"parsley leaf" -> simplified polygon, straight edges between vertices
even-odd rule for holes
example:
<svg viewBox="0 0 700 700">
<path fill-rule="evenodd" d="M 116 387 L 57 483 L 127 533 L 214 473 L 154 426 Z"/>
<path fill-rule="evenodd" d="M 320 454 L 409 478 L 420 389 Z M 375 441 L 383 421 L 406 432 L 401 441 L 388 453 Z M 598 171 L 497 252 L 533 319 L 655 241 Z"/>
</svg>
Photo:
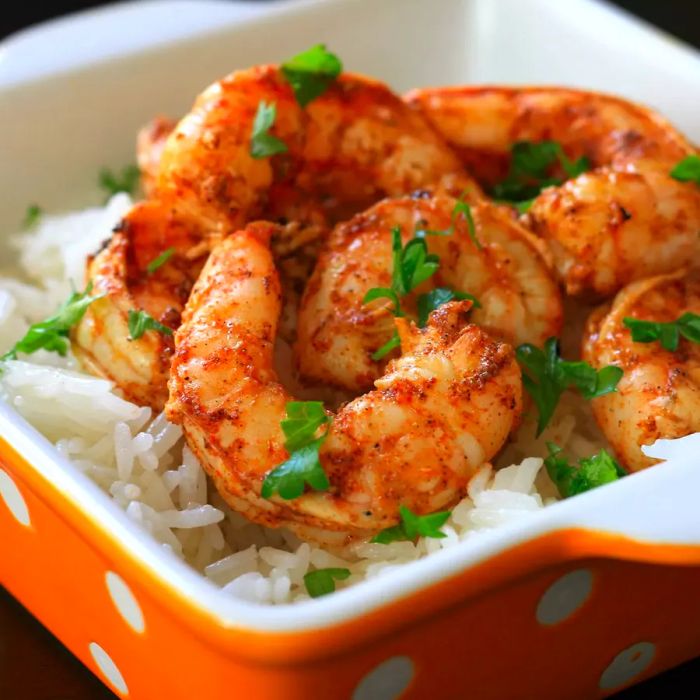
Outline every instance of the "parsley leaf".
<svg viewBox="0 0 700 700">
<path fill-rule="evenodd" d="M 632 340 L 636 342 L 649 343 L 658 340 L 663 348 L 672 352 L 677 350 L 681 336 L 695 343 L 700 343 L 700 315 L 688 312 L 671 322 L 655 322 L 629 317 L 623 319 L 624 325 L 631 330 Z"/>
<path fill-rule="evenodd" d="M 267 475 L 264 481 L 261 494 L 263 498 L 270 498 L 276 491 L 282 499 L 289 500 L 295 499 L 303 495 L 306 483 L 316 491 L 327 491 L 330 485 L 319 459 L 319 450 L 325 439 L 325 434 L 320 438 L 315 440 L 291 453 L 290 457 Z"/>
<path fill-rule="evenodd" d="M 591 457 L 579 459 L 578 466 L 573 466 L 561 453 L 562 449 L 552 442 L 547 442 L 549 455 L 545 460 L 545 465 L 549 476 L 563 497 L 576 495 L 626 476 L 626 472 L 622 469 L 616 460 L 604 449 Z"/>
<path fill-rule="evenodd" d="M 400 524 L 383 530 L 369 541 L 373 543 L 388 544 L 392 542 L 406 540 L 413 540 L 420 536 L 438 539 L 447 537 L 440 529 L 450 517 L 452 511 L 442 511 L 422 516 L 417 515 L 408 508 L 402 505 L 399 508 L 401 520 Z"/>
<path fill-rule="evenodd" d="M 387 298 L 394 304 L 391 313 L 396 317 L 406 316 L 401 307 L 401 298 L 408 294 L 436 273 L 439 266 L 439 257 L 428 252 L 425 236 L 430 235 L 450 235 L 454 228 L 454 224 L 446 231 L 433 231 L 426 229 L 420 229 L 416 231 L 415 237 L 402 246 L 401 231 L 400 227 L 392 227 L 392 254 L 393 264 L 391 288 L 373 288 L 368 291 L 363 299 L 364 305 L 378 298 Z M 480 306 L 478 300 L 470 294 L 455 291 L 445 287 L 439 287 L 419 296 L 417 301 L 418 313 L 418 326 L 424 327 L 431 312 L 452 299 L 471 300 L 476 308 Z M 394 349 L 400 347 L 400 339 L 396 328 L 392 337 L 372 354 L 372 360 L 380 360 Z M 459 201 L 453 213 L 453 218 L 462 212 L 471 222 L 471 214 L 467 204 Z M 461 204 L 468 209 L 457 208 Z"/>
<path fill-rule="evenodd" d="M 99 186 L 107 193 L 107 201 L 114 195 L 120 192 L 125 192 L 131 195 L 134 195 L 139 182 L 140 172 L 137 166 L 132 164 L 124 167 L 119 174 L 106 168 L 102 169 L 99 174 Z"/>
<path fill-rule="evenodd" d="M 575 161 L 569 160 L 560 145 L 557 154 L 558 159 L 561 166 L 568 178 L 574 178 L 591 168 L 591 164 L 589 160 L 586 156 L 581 156 Z"/>
<path fill-rule="evenodd" d="M 451 224 L 446 230 L 435 230 L 423 228 L 417 228 L 414 234 L 415 238 L 422 239 L 429 235 L 444 236 L 449 236 L 454 233 L 456 220 L 459 215 L 463 216 L 467 223 L 469 236 L 480 251 L 483 247 L 477 237 L 475 223 L 471 211 L 470 205 L 462 199 L 467 191 L 465 191 L 456 202 L 451 213 Z"/>
<path fill-rule="evenodd" d="M 694 154 L 686 157 L 676 164 L 670 172 L 671 177 L 682 182 L 693 182 L 700 186 L 700 156 Z"/>
<path fill-rule="evenodd" d="M 460 198 L 454 206 L 452 214 L 452 228 L 454 228 L 454 223 L 457 217 L 461 214 L 465 219 L 467 223 L 469 235 L 478 250 L 482 250 L 483 247 L 477 237 L 475 223 L 471 211 L 471 206 Z"/>
<path fill-rule="evenodd" d="M 388 341 L 374 352 L 371 356 L 373 360 L 377 361 L 383 358 L 393 350 L 401 347 L 400 337 L 397 330 L 395 328 L 393 334 L 389 341 Z"/>
<path fill-rule="evenodd" d="M 286 417 L 281 422 L 281 426 L 286 438 L 285 446 L 288 451 L 297 450 L 313 441 L 317 429 L 330 421 L 323 408 L 323 403 L 319 401 L 293 401 L 286 404 Z"/>
<path fill-rule="evenodd" d="M 39 323 L 31 324 L 24 337 L 15 344 L 12 349 L 5 353 L 0 360 L 16 359 L 19 352 L 29 354 L 41 349 L 56 352 L 62 356 L 66 355 L 68 348 L 67 340 L 70 329 L 82 319 L 89 305 L 94 301 L 105 295 L 90 296 L 93 284 L 89 282 L 84 292 L 73 292 L 66 302 L 61 305 L 56 314 Z"/>
<path fill-rule="evenodd" d="M 276 118 L 276 107 L 275 103 L 268 104 L 262 100 L 258 105 L 253 125 L 250 143 L 250 155 L 256 159 L 260 159 L 289 151 L 286 144 L 280 139 L 269 133 L 269 129 L 274 125 Z"/>
<path fill-rule="evenodd" d="M 391 288 L 373 288 L 368 291 L 363 299 L 363 305 L 376 299 L 383 298 L 387 298 L 395 305 L 391 312 L 395 317 L 401 317 L 405 315 L 401 309 L 400 300 L 396 292 Z M 376 350 L 372 355 L 373 360 L 380 360 L 395 348 L 400 347 L 400 339 L 397 331 L 395 328 L 393 334 L 389 341 Z"/>
<path fill-rule="evenodd" d="M 30 204 L 27 208 L 22 224 L 22 229 L 31 229 L 37 225 L 43 214 L 43 210 L 36 204 Z"/>
<path fill-rule="evenodd" d="M 559 165 L 568 178 L 576 177 L 591 167 L 590 161 L 584 155 L 573 162 L 566 156 L 559 142 L 546 140 L 539 142 L 521 141 L 514 143 L 511 149 L 511 160 L 507 177 L 492 188 L 492 193 L 495 198 L 503 202 L 512 204 L 522 213 L 530 207 L 534 198 L 546 187 L 561 184 L 563 180 L 549 174 L 555 164 Z"/>
<path fill-rule="evenodd" d="M 303 495 L 306 483 L 318 492 L 328 490 L 330 483 L 319 459 L 319 450 L 328 435 L 328 430 L 320 438 L 315 438 L 316 431 L 324 424 L 330 425 L 332 419 L 324 412 L 322 402 L 288 402 L 286 408 L 286 418 L 281 421 L 281 426 L 286 438 L 285 447 L 290 454 L 289 458 L 268 473 L 263 483 L 261 494 L 263 498 L 270 498 L 276 491 L 284 500 L 291 500 Z"/>
<path fill-rule="evenodd" d="M 373 288 L 368 291 L 363 299 L 364 304 L 380 298 L 387 298 L 391 300 L 394 306 L 391 312 L 395 317 L 400 317 L 405 315 L 401 308 L 400 299 L 437 272 L 439 264 L 438 256 L 428 253 L 427 246 L 424 238 L 413 238 L 403 247 L 400 226 L 392 227 L 392 280 L 390 288 Z M 377 360 L 381 359 L 394 349 L 400 346 L 400 339 L 396 329 L 390 340 L 373 353 L 372 359 Z"/>
<path fill-rule="evenodd" d="M 146 269 L 147 269 L 148 274 L 152 274 L 165 264 L 173 255 L 176 251 L 175 247 L 171 247 L 165 250 L 150 262 L 148 264 Z"/>
<path fill-rule="evenodd" d="M 557 161 L 557 157 L 561 150 L 559 143 L 545 140 L 540 142 L 520 141 L 514 143 L 511 150 L 511 164 L 513 173 L 519 176 L 542 179 L 546 178 L 548 169 Z"/>
<path fill-rule="evenodd" d="M 392 252 L 393 264 L 391 290 L 399 297 L 405 296 L 421 283 L 429 278 L 437 271 L 439 264 L 438 256 L 428 253 L 426 241 L 422 238 L 413 238 L 402 247 L 401 228 L 397 226 L 392 228 Z M 375 287 L 367 295 L 373 294 Z M 397 310 L 400 305 L 396 304 Z"/>
<path fill-rule="evenodd" d="M 446 287 L 439 287 L 419 296 L 417 301 L 418 319 L 418 326 L 425 327 L 429 317 L 430 313 L 438 308 L 442 305 L 454 299 L 461 300 L 471 300 L 474 308 L 480 308 L 481 304 L 473 295 L 466 293 L 455 291 Z"/>
<path fill-rule="evenodd" d="M 136 310 L 130 309 L 128 313 L 128 327 L 130 335 L 130 340 L 137 340 L 141 338 L 147 330 L 153 330 L 161 333 L 165 335 L 173 335 L 173 330 L 157 321 L 145 311 L 141 310 Z"/>
<path fill-rule="evenodd" d="M 414 237 L 419 239 L 423 239 L 429 236 L 449 236 L 453 234 L 453 227 L 451 226 L 444 230 L 436 230 L 424 228 L 417 227 L 414 233 Z M 425 225 L 424 221 L 421 225 Z"/>
<path fill-rule="evenodd" d="M 406 295 L 437 272 L 439 265 L 439 259 L 437 255 L 429 253 L 424 239 L 414 239 L 409 241 L 401 251 L 400 232 L 394 228 L 398 236 L 399 246 L 398 259 L 395 257 L 393 287 L 398 294 Z"/>
<path fill-rule="evenodd" d="M 305 574 L 303 578 L 306 589 L 311 597 L 316 598 L 331 593 L 335 591 L 335 580 L 346 580 L 350 575 L 350 571 L 346 568 L 326 568 L 324 569 L 318 569 L 312 572 Z"/>
<path fill-rule="evenodd" d="M 402 271 L 403 254 L 403 250 L 400 227 L 396 226 L 391 229 L 392 243 L 392 277 L 391 288 L 398 297 L 405 295 L 407 291 L 404 281 L 405 276 Z M 371 289 L 367 294 L 372 294 Z"/>
<path fill-rule="evenodd" d="M 535 198 L 533 198 L 524 200 L 519 202 L 511 203 L 520 214 L 526 213 L 531 207 L 533 203 Z"/>
<path fill-rule="evenodd" d="M 303 107 L 325 92 L 329 86 L 340 74 L 343 68 L 342 63 L 338 57 L 326 49 L 325 45 L 319 44 L 295 56 L 282 64 L 281 69 L 283 76 L 292 87 L 298 104 Z"/>
<path fill-rule="evenodd" d="M 615 391 L 617 385 L 623 374 L 622 369 L 612 365 L 596 370 L 584 361 L 566 361 L 559 356 L 557 339 L 552 337 L 545 342 L 544 351 L 531 344 L 520 345 L 516 351 L 516 358 L 523 368 L 523 385 L 532 398 L 538 410 L 538 422 L 536 436 L 540 435 L 553 415 L 562 394 L 569 387 L 576 387 L 585 399 L 589 400 Z"/>
<path fill-rule="evenodd" d="M 383 298 L 388 298 L 395 305 L 391 312 L 395 316 L 402 316 L 404 315 L 401 309 L 399 296 L 393 288 L 373 288 L 368 291 L 363 299 L 363 304 L 366 304 L 376 299 Z"/>
</svg>

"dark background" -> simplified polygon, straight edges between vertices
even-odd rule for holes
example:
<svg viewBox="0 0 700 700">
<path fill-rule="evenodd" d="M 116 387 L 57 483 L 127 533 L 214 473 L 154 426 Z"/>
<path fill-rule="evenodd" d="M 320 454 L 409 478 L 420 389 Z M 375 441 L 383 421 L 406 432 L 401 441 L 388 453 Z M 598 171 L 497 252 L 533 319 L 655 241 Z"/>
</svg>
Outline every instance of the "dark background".
<svg viewBox="0 0 700 700">
<path fill-rule="evenodd" d="M 0 587 L 0 699 L 5 700 L 114 700 L 115 696 L 98 681 L 47 631 Z M 700 3 L 696 0 L 616 0 L 616 4 L 635 13 L 671 33 L 700 48 Z M 643 684 L 615 696 L 615 700 L 669 699 L 680 700 L 700 697 L 700 658 L 657 677 Z M 0 38 L 30 24 L 80 9 L 106 4 L 102 2 L 54 1 L 47 3 L 13 3 L 11 12 L 5 6 L 0 14 Z"/>
<path fill-rule="evenodd" d="M 613 0 L 613 3 L 643 17 L 654 24 L 674 34 L 690 43 L 700 46 L 700 5 L 697 0 Z M 4 5 L 0 18 L 0 38 L 27 25 L 81 9 L 107 4 L 106 2 L 69 0 L 52 0 L 45 3 L 25 1 L 12 3 L 11 13 Z M 437 8 L 439 0 L 435 0 Z M 266 0 L 256 0 L 261 3 Z"/>
</svg>

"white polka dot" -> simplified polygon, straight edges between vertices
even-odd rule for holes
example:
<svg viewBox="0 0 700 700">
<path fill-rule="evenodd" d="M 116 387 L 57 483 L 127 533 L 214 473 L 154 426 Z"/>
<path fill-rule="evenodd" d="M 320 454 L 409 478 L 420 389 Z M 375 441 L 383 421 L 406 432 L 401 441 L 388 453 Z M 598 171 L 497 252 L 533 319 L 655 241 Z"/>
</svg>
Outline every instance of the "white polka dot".
<svg viewBox="0 0 700 700">
<path fill-rule="evenodd" d="M 98 667 L 105 677 L 120 694 L 124 695 L 128 695 L 128 688 L 124 679 L 121 673 L 114 662 L 101 646 L 94 642 L 89 645 L 90 652 Z"/>
<path fill-rule="evenodd" d="M 121 577 L 112 572 L 108 572 L 105 578 L 109 594 L 116 608 L 127 623 L 138 633 L 143 633 L 145 628 L 143 613 L 133 593 Z"/>
<path fill-rule="evenodd" d="M 375 668 L 363 678 L 356 688 L 352 696 L 352 700 L 397 700 L 408 687 L 414 675 L 414 668 L 412 660 L 405 656 L 397 656 L 389 659 Z"/>
<path fill-rule="evenodd" d="M 552 584 L 543 595 L 538 604 L 536 612 L 536 619 L 542 625 L 550 626 L 558 624 L 569 617 L 584 604 L 590 595 L 593 583 L 593 575 L 589 570 L 581 569 L 570 572 Z"/>
<path fill-rule="evenodd" d="M 24 526 L 29 526 L 31 522 L 27 505 L 24 499 L 15 483 L 6 471 L 0 469 L 0 496 L 5 503 L 12 515 Z"/>
<path fill-rule="evenodd" d="M 656 651 L 655 645 L 648 642 L 640 642 L 629 647 L 617 655 L 601 675 L 599 686 L 603 690 L 610 690 L 619 688 L 631 682 L 646 670 L 654 658 Z"/>
</svg>

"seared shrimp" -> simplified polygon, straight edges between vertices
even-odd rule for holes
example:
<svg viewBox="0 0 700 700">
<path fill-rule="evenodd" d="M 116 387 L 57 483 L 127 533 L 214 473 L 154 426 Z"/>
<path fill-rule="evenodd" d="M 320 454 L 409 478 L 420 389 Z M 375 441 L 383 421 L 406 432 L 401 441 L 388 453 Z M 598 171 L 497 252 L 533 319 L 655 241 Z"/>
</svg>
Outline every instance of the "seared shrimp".
<svg viewBox="0 0 700 700">
<path fill-rule="evenodd" d="M 155 320 L 173 331 L 179 326 L 182 310 L 209 251 L 208 246 L 164 209 L 161 202 L 155 200 L 138 203 L 120 223 L 113 236 L 88 263 L 87 278 L 93 283 L 93 293 L 105 296 L 92 303 L 72 334 L 73 350 L 86 369 L 114 381 L 128 400 L 161 411 L 167 397 L 167 382 L 174 345 L 172 335 L 155 331 L 146 332 L 141 338 L 131 339 L 128 325 L 130 312 L 144 311 Z M 273 243 L 285 290 L 285 327 L 283 336 L 290 341 L 293 336 L 294 309 L 313 264 L 307 242 L 290 227 L 276 228 Z M 147 266 L 172 247 L 173 255 L 152 273 Z"/>
<path fill-rule="evenodd" d="M 700 191 L 694 184 L 678 182 L 668 174 L 676 163 L 696 149 L 664 119 L 651 110 L 611 96 L 577 90 L 553 88 L 472 87 L 416 90 L 406 96 L 407 101 L 420 109 L 434 127 L 457 150 L 466 166 L 488 187 L 505 178 L 511 146 L 518 141 L 556 140 L 571 159 L 586 155 L 593 169 L 557 187 L 546 188 L 535 200 L 524 221 L 549 244 L 560 278 L 569 294 L 610 295 L 632 280 L 676 270 L 700 252 Z"/>
<path fill-rule="evenodd" d="M 204 261 L 201 248 L 197 252 L 196 241 L 185 227 L 171 218 L 158 201 L 137 204 L 122 221 L 112 237 L 95 257 L 88 261 L 87 275 L 93 286 L 93 293 L 105 295 L 90 305 L 82 321 L 73 331 L 73 351 L 90 372 L 108 377 L 117 383 L 128 400 L 161 410 L 167 396 L 167 378 L 174 345 L 170 334 L 147 330 L 139 339 L 131 339 L 128 325 L 129 311 L 143 310 L 160 323 L 173 330 L 178 327 L 181 313 L 195 279 Z M 148 273 L 148 265 L 170 247 L 175 249 L 169 260 L 152 273 Z"/>
<path fill-rule="evenodd" d="M 320 460 L 331 484 L 327 492 L 309 492 L 293 500 L 260 497 L 265 476 L 288 457 L 280 424 L 291 396 L 280 383 L 273 364 L 273 348 L 281 308 L 279 279 L 269 247 L 272 225 L 258 222 L 223 240 L 212 252 L 186 306 L 181 327 L 177 330 L 166 412 L 171 421 L 182 424 L 187 441 L 230 506 L 252 520 L 270 526 L 288 526 L 305 536 L 341 542 L 348 536 L 362 536 L 397 523 L 399 504 L 423 514 L 447 507 L 460 499 L 473 472 L 499 450 L 520 417 L 522 379 L 511 348 L 492 339 L 478 327 L 464 323 L 470 302 L 450 302 L 434 312 L 426 328 L 420 331 L 405 319 L 397 319 L 404 354 L 389 365 L 387 373 L 376 382 L 375 389 L 343 406 L 337 413 L 320 450 Z"/>
<path fill-rule="evenodd" d="M 126 227 L 139 222 L 139 243 L 156 255 L 173 245 L 189 257 L 197 258 L 212 242 L 257 217 L 285 223 L 274 239 L 275 249 L 282 257 L 287 280 L 297 281 L 309 272 L 310 249 L 329 224 L 389 194 L 400 194 L 437 181 L 457 191 L 467 188 L 471 197 L 478 197 L 479 187 L 464 174 L 458 159 L 424 119 L 381 83 L 353 75 L 342 75 L 303 110 L 277 67 L 265 66 L 234 73 L 212 85 L 199 96 L 191 112 L 172 130 L 169 121 L 160 118 L 140 133 L 138 151 L 146 191 L 152 201 L 145 221 L 139 208 L 126 221 Z M 111 377 L 132 399 L 158 407 L 164 398 L 168 359 L 162 342 L 127 344 L 123 317 L 128 308 L 149 309 L 148 297 L 163 295 L 157 277 L 146 275 L 144 269 L 130 270 L 127 279 L 124 264 L 111 262 L 112 256 L 124 257 L 124 241 L 118 236 L 88 271 L 89 276 L 97 275 L 96 288 L 109 294 L 85 316 L 75 335 L 81 356 L 90 359 L 89 368 Z M 286 144 L 287 152 L 256 159 L 251 154 L 251 136 L 256 113 L 263 102 L 276 108 L 273 133 Z M 173 322 L 198 270 L 196 266 L 186 274 L 189 282 L 173 290 L 166 304 Z M 146 306 L 134 306 L 137 285 Z M 138 366 L 138 380 L 133 370 L 125 371 L 126 364 Z M 303 248 L 303 252 L 292 261 L 289 254 Z M 180 231 L 171 242 L 167 231 Z M 149 221 L 153 229 L 150 235 L 145 228 Z M 189 249 L 178 244 L 187 238 Z"/>
<path fill-rule="evenodd" d="M 465 174 L 457 157 L 416 110 L 409 107 L 382 84 L 371 79 L 349 74 L 341 75 L 326 91 L 304 108 L 300 107 L 289 84 L 277 66 L 261 66 L 231 74 L 206 89 L 169 137 L 161 156 L 157 186 L 158 196 L 169 200 L 181 217 L 205 234 L 225 234 L 256 217 L 278 222 L 299 222 L 309 226 L 326 226 L 369 206 L 383 196 L 402 194 L 447 178 L 459 192 L 467 186 L 479 189 Z M 277 115 L 271 132 L 285 144 L 287 151 L 271 157 L 255 158 L 251 156 L 251 136 L 255 115 L 262 103 L 275 106 Z"/>
<path fill-rule="evenodd" d="M 366 390 L 383 373 L 385 362 L 372 359 L 373 353 L 390 339 L 395 327 L 387 300 L 363 304 L 364 295 L 373 287 L 390 287 L 392 278 L 392 227 L 400 227 L 404 245 L 419 229 L 448 232 L 456 200 L 448 195 L 419 192 L 413 196 L 384 201 L 335 228 L 328 240 L 306 289 L 300 305 L 297 332 L 297 363 L 303 377 L 357 391 Z M 470 236 L 467 222 L 461 217 L 456 218 L 451 235 L 426 235 L 425 240 L 430 252 L 439 256 L 440 264 L 436 274 L 402 300 L 402 308 L 415 317 L 417 296 L 438 286 L 475 295 L 482 307 L 471 310 L 471 320 L 495 336 L 512 344 L 528 342 L 541 346 L 548 337 L 559 335 L 562 319 L 562 306 L 558 288 L 537 248 L 537 241 L 504 210 L 485 201 L 471 207 L 479 248 Z"/>
<path fill-rule="evenodd" d="M 137 135 L 137 161 L 141 176 L 142 187 L 147 198 L 152 197 L 155 192 L 161 157 L 168 138 L 176 126 L 176 122 L 164 116 L 158 116 L 142 128 Z"/>
<path fill-rule="evenodd" d="M 700 313 L 700 271 L 681 272 L 637 281 L 621 291 L 611 304 L 596 310 L 590 317 L 584 339 L 583 357 L 596 367 L 613 364 L 623 368 L 624 374 L 615 392 L 591 401 L 593 412 L 608 440 L 625 467 L 631 470 L 638 470 L 657 462 L 641 453 L 640 446 L 652 444 L 656 439 L 681 437 L 700 430 L 700 344 L 681 338 L 676 351 L 665 350 L 658 342 L 644 343 L 632 341 L 630 330 L 622 323 L 625 317 L 660 322 L 673 322 L 687 312 Z"/>
</svg>

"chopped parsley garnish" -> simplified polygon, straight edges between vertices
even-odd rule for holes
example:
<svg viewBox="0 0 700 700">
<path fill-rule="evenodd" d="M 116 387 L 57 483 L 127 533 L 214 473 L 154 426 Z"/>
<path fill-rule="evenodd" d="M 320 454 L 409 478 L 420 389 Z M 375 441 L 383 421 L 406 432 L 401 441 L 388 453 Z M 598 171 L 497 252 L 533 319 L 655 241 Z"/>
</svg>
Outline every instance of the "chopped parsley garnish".
<svg viewBox="0 0 700 700">
<path fill-rule="evenodd" d="M 546 187 L 561 184 L 563 180 L 550 174 L 552 167 L 558 164 L 569 179 L 575 177 L 592 167 L 585 155 L 572 162 L 568 159 L 559 143 L 555 141 L 544 141 L 538 142 L 520 141 L 513 144 L 511 151 L 511 160 L 507 177 L 491 189 L 495 199 L 516 206 L 521 213 L 529 208 L 534 198 Z"/>
<path fill-rule="evenodd" d="M 326 568 L 324 569 L 318 569 L 312 572 L 305 574 L 303 578 L 306 589 L 311 597 L 316 598 L 334 592 L 336 587 L 335 580 L 346 580 L 350 575 L 350 571 L 346 568 Z"/>
<path fill-rule="evenodd" d="M 454 205 L 451 215 L 451 224 L 446 230 L 435 230 L 418 227 L 414 233 L 415 238 L 422 239 L 430 235 L 445 236 L 449 236 L 454 233 L 457 216 L 462 215 L 467 222 L 468 232 L 471 239 L 480 251 L 483 247 L 477 237 L 475 223 L 471 211 L 470 205 L 463 199 L 465 193 L 464 192 Z"/>
<path fill-rule="evenodd" d="M 678 348 L 681 336 L 692 342 L 700 343 L 700 315 L 688 312 L 671 322 L 655 322 L 629 317 L 623 319 L 624 325 L 631 330 L 632 341 L 642 343 L 650 343 L 658 340 L 664 349 L 673 352 Z"/>
<path fill-rule="evenodd" d="M 118 173 L 112 171 L 106 168 L 102 169 L 99 174 L 99 186 L 106 192 L 108 201 L 114 195 L 120 192 L 125 192 L 131 195 L 135 194 L 139 182 L 140 172 L 136 165 L 131 164 L 125 167 Z"/>
<path fill-rule="evenodd" d="M 338 57 L 326 49 L 325 45 L 319 44 L 299 54 L 282 64 L 281 69 L 283 76 L 292 87 L 298 104 L 303 107 L 325 92 L 333 81 L 339 76 L 343 68 L 342 63 Z"/>
<path fill-rule="evenodd" d="M 391 288 L 373 288 L 368 291 L 363 299 L 364 305 L 378 298 L 387 298 L 394 304 L 391 313 L 396 317 L 404 317 L 405 314 L 401 307 L 401 298 L 407 295 L 423 282 L 435 274 L 439 266 L 439 259 L 437 255 L 429 253 L 425 239 L 426 235 L 450 235 L 453 231 L 453 225 L 446 231 L 433 231 L 426 229 L 417 229 L 415 237 L 402 246 L 400 227 L 392 227 L 392 254 L 393 263 Z M 474 306 L 479 307 L 479 302 L 472 295 L 452 290 L 445 287 L 439 287 L 419 296 L 417 300 L 418 314 L 418 325 L 423 328 L 427 322 L 430 312 L 452 299 L 471 300 Z M 380 360 L 394 349 L 400 347 L 400 339 L 396 328 L 392 337 L 372 354 L 372 359 Z M 464 210 L 453 212 L 453 222 L 456 215 Z"/>
<path fill-rule="evenodd" d="M 145 332 L 151 330 L 159 332 L 165 335 L 173 335 L 173 330 L 157 321 L 146 312 L 142 310 L 135 310 L 131 309 L 128 313 L 128 327 L 131 340 L 137 340 L 141 338 Z"/>
<path fill-rule="evenodd" d="M 36 204 L 30 204 L 27 208 L 22 224 L 22 229 L 30 229 L 36 226 L 39 222 L 43 214 L 41 207 Z"/>
<path fill-rule="evenodd" d="M 391 312 L 395 317 L 403 317 L 405 315 L 401 308 L 399 297 L 392 288 L 372 288 L 367 293 L 363 299 L 363 304 L 366 304 L 376 299 L 383 298 L 387 298 L 392 302 L 394 306 Z M 372 354 L 372 360 L 380 360 L 393 350 L 400 347 L 400 338 L 395 328 L 393 334 L 390 339 Z"/>
<path fill-rule="evenodd" d="M 460 198 L 455 205 L 452 214 L 452 225 L 454 228 L 454 222 L 459 215 L 463 215 L 467 223 L 469 235 L 478 250 L 482 250 L 482 246 L 477 237 L 475 223 L 471 211 L 471 206 Z"/>
<path fill-rule="evenodd" d="M 432 276 L 437 271 L 439 264 L 439 259 L 437 255 L 428 253 L 427 245 L 424 239 L 414 238 L 408 241 L 405 246 L 402 246 L 400 227 L 393 227 L 392 232 L 393 268 L 391 289 L 400 297 L 410 293 L 413 289 Z"/>
<path fill-rule="evenodd" d="M 425 220 L 421 220 L 416 226 L 414 234 L 414 238 L 423 239 L 429 236 L 451 236 L 455 230 L 452 224 L 447 229 L 441 230 L 437 230 L 425 228 L 426 222 Z"/>
<path fill-rule="evenodd" d="M 41 349 L 58 353 L 61 357 L 66 355 L 68 348 L 68 338 L 70 329 L 82 319 L 89 305 L 104 295 L 89 296 L 92 289 L 91 281 L 83 292 L 74 291 L 65 303 L 61 305 L 56 314 L 41 322 L 32 324 L 27 331 L 24 337 L 15 344 L 12 349 L 5 353 L 0 360 L 11 360 L 17 358 L 17 353 L 31 354 Z"/>
<path fill-rule="evenodd" d="M 367 304 L 376 299 L 385 298 L 389 299 L 395 307 L 390 311 L 395 317 L 405 316 L 401 309 L 400 300 L 393 288 L 381 288 L 377 287 L 369 290 L 363 299 L 363 304 Z"/>
<path fill-rule="evenodd" d="M 250 143 L 250 153 L 253 158 L 260 159 L 289 151 L 286 144 L 280 139 L 268 132 L 274 124 L 276 119 L 276 106 L 274 103 L 268 104 L 262 100 L 258 105 L 253 125 Z"/>
<path fill-rule="evenodd" d="M 262 486 L 261 496 L 269 499 L 276 491 L 284 500 L 292 500 L 302 495 L 307 484 L 316 491 L 325 491 L 331 486 L 319 459 L 319 450 L 328 435 L 328 430 L 318 438 L 314 437 L 319 427 L 330 424 L 332 420 L 324 411 L 322 402 L 311 401 L 305 402 L 292 401 L 286 404 L 286 418 L 281 421 L 281 427 L 285 436 L 285 447 L 290 454 L 289 458 L 267 474 Z"/>
<path fill-rule="evenodd" d="M 523 369 L 523 385 L 533 399 L 538 411 L 537 437 L 541 434 L 553 415 L 562 394 L 567 388 L 576 387 L 584 398 L 589 400 L 615 391 L 623 373 L 621 368 L 611 365 L 597 370 L 585 361 L 566 361 L 559 356 L 557 339 L 553 337 L 545 341 L 544 350 L 530 344 L 520 345 L 516 351 L 517 359 Z"/>
<path fill-rule="evenodd" d="M 422 516 L 417 515 L 408 508 L 402 505 L 399 508 L 401 522 L 397 525 L 383 530 L 369 541 L 373 543 L 388 544 L 396 541 L 413 540 L 420 536 L 438 539 L 447 537 L 440 529 L 450 517 L 452 511 L 442 511 Z"/>
<path fill-rule="evenodd" d="M 310 401 L 306 402 L 288 402 L 286 408 L 286 418 L 281 421 L 281 426 L 286 438 L 285 446 L 288 451 L 295 451 L 307 445 L 314 440 L 317 429 L 331 420 L 324 410 L 322 402 Z"/>
<path fill-rule="evenodd" d="M 372 359 L 376 361 L 381 359 L 395 349 L 401 347 L 401 342 L 397 330 L 395 329 L 390 339 L 376 350 L 372 355 Z"/>
<path fill-rule="evenodd" d="M 147 266 L 147 270 L 148 274 L 153 274 L 169 260 L 177 250 L 173 247 L 171 247 L 165 250 L 150 262 L 149 262 Z"/>
<path fill-rule="evenodd" d="M 403 247 L 400 227 L 393 227 L 391 232 L 392 236 L 393 266 L 391 288 L 372 288 L 366 294 L 363 300 L 365 304 L 379 298 L 388 298 L 393 303 L 394 307 L 391 312 L 397 318 L 405 315 L 401 308 L 400 299 L 420 284 L 431 277 L 437 271 L 439 264 L 439 259 L 436 255 L 428 253 L 427 246 L 424 238 L 413 238 Z M 372 359 L 377 360 L 381 359 L 392 350 L 400 346 L 399 333 L 395 330 L 390 340 L 373 353 Z"/>
<path fill-rule="evenodd" d="M 693 182 L 700 186 L 700 156 L 692 154 L 686 157 L 674 166 L 670 173 L 671 177 L 682 182 Z"/>
<path fill-rule="evenodd" d="M 466 293 L 458 292 L 446 287 L 439 287 L 419 296 L 417 301 L 418 319 L 418 323 L 419 327 L 425 327 L 429 317 L 430 313 L 449 301 L 456 300 L 471 300 L 474 308 L 480 308 L 481 304 L 473 295 Z"/>
<path fill-rule="evenodd" d="M 535 198 L 533 198 L 517 202 L 505 202 L 512 205 L 519 212 L 517 213 L 523 214 L 527 212 L 531 207 L 533 203 Z"/>
<path fill-rule="evenodd" d="M 580 459 L 577 466 L 570 464 L 567 458 L 563 456 L 561 448 L 551 442 L 547 442 L 549 455 L 545 460 L 545 465 L 549 476 L 563 497 L 573 496 L 614 481 L 626 476 L 626 472 L 622 469 L 616 460 L 604 449 L 590 457 Z"/>
</svg>

